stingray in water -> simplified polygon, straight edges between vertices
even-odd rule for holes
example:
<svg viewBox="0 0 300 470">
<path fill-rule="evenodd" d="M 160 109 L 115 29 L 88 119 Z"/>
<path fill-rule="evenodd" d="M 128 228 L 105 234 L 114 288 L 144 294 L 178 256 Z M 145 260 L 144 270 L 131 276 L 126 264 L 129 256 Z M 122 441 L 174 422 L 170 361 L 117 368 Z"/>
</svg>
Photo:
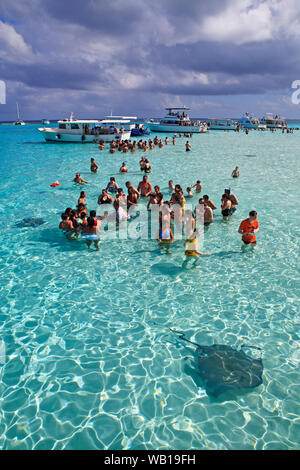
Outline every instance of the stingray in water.
<svg viewBox="0 0 300 470">
<path fill-rule="evenodd" d="M 17 223 L 16 224 L 17 227 L 36 227 L 41 225 L 45 223 L 45 220 L 41 218 L 27 217 L 29 218 L 25 218 L 21 221 Z"/>
<path fill-rule="evenodd" d="M 180 338 L 196 346 L 197 346 L 197 362 L 198 368 L 197 372 L 204 382 L 207 393 L 216 397 L 222 393 L 231 390 L 253 388 L 259 386 L 262 382 L 263 364 L 261 358 L 255 359 L 245 354 L 244 350 L 236 350 L 227 345 L 217 344 L 209 346 L 203 346 L 186 339 L 182 333 Z M 258 347 L 242 345 L 241 347 L 254 348 L 260 350 Z M 179 334 L 176 330 L 170 330 Z"/>
</svg>

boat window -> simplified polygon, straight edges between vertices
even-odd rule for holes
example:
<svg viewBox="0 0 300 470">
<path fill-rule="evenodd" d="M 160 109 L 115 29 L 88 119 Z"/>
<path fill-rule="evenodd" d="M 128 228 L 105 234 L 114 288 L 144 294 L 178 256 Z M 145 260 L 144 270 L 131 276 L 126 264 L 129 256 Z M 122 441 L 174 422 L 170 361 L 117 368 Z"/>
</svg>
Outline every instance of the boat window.
<svg viewBox="0 0 300 470">
<path fill-rule="evenodd" d="M 71 127 L 71 129 L 79 129 L 79 125 L 77 124 L 73 124 L 72 122 Z"/>
<path fill-rule="evenodd" d="M 64 124 L 60 123 L 59 126 L 60 129 L 66 129 L 66 124 Z"/>
</svg>

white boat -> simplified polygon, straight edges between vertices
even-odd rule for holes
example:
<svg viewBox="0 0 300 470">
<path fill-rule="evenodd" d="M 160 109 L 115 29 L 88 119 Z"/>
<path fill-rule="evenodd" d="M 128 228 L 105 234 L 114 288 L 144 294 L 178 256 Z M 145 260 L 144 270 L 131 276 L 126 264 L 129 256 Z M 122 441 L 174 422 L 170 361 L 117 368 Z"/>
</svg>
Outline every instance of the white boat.
<svg viewBox="0 0 300 470">
<path fill-rule="evenodd" d="M 185 112 L 191 108 L 185 107 L 168 107 L 170 108 L 165 108 L 168 112 L 164 118 L 156 122 L 152 119 L 146 122 L 152 132 L 177 133 L 202 133 L 208 131 L 207 124 L 192 120 L 189 117 Z"/>
<path fill-rule="evenodd" d="M 73 115 L 71 113 L 70 119 L 58 120 L 58 127 L 43 127 L 38 129 L 43 135 L 46 141 L 78 143 L 93 143 L 101 141 L 109 142 L 116 139 L 127 140 L 130 138 L 131 130 L 125 130 L 123 126 L 129 123 L 129 121 L 117 119 L 97 120 L 81 120 L 73 119 Z"/>
<path fill-rule="evenodd" d="M 261 123 L 265 124 L 267 128 L 279 129 L 283 129 L 287 128 L 287 123 L 285 119 L 280 117 L 279 115 L 274 115 L 271 113 L 266 113 L 266 115 L 261 119 Z"/>
<path fill-rule="evenodd" d="M 264 130 L 268 127 L 266 125 L 261 123 L 258 119 L 252 116 L 248 113 L 244 113 L 246 114 L 239 120 L 240 126 L 241 128 L 248 129 L 257 129 Z"/>
<path fill-rule="evenodd" d="M 105 119 L 111 120 L 114 119 L 120 120 L 120 122 L 123 121 L 123 126 L 125 130 L 132 130 L 135 126 L 135 122 L 137 119 L 137 117 L 135 116 L 116 116 L 108 115 L 110 116 L 105 116 Z"/>
<path fill-rule="evenodd" d="M 220 130 L 227 131 L 231 130 L 236 131 L 238 126 L 238 124 L 234 121 L 230 119 L 208 119 L 207 122 L 209 130 Z"/>
<path fill-rule="evenodd" d="M 20 118 L 19 106 L 17 102 L 16 104 L 17 112 L 17 119 L 14 123 L 14 125 L 25 125 L 25 122 L 22 120 Z"/>
<path fill-rule="evenodd" d="M 50 121 L 46 119 L 42 119 L 41 124 L 45 125 L 46 124 L 50 124 Z"/>
</svg>

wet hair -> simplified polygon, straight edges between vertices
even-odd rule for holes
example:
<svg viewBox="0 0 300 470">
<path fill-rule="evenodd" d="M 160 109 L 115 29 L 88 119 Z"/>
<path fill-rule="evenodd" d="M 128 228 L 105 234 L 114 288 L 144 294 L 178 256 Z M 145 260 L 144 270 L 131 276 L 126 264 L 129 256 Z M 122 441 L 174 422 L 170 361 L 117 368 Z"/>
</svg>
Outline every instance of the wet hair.
<svg viewBox="0 0 300 470">
<path fill-rule="evenodd" d="M 73 208 L 68 208 L 65 210 L 65 214 L 68 215 L 71 213 L 72 209 Z"/>
<path fill-rule="evenodd" d="M 250 211 L 249 213 L 249 217 L 250 216 L 252 217 L 257 216 L 257 212 L 253 210 L 254 211 Z"/>
<path fill-rule="evenodd" d="M 209 197 L 208 195 L 203 195 L 203 199 L 205 200 L 206 198 L 208 201 Z"/>
<path fill-rule="evenodd" d="M 86 193 L 85 191 L 81 191 L 80 196 L 80 197 L 84 197 Z"/>
<path fill-rule="evenodd" d="M 224 193 L 228 195 L 230 194 L 230 189 L 224 189 Z"/>
<path fill-rule="evenodd" d="M 62 213 L 61 215 L 61 219 L 63 220 L 67 220 L 68 216 L 66 213 Z"/>
<path fill-rule="evenodd" d="M 96 211 L 95 210 L 91 210 L 90 213 L 90 217 L 92 217 L 92 218 L 96 217 Z"/>
<path fill-rule="evenodd" d="M 86 213 L 85 212 L 81 212 L 80 216 L 82 219 L 86 218 Z"/>
</svg>

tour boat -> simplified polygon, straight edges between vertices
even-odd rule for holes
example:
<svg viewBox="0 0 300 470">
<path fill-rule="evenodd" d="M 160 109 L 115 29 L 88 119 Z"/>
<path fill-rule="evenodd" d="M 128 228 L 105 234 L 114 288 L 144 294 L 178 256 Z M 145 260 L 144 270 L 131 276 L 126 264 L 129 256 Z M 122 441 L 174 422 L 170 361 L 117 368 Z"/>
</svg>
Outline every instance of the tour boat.
<svg viewBox="0 0 300 470">
<path fill-rule="evenodd" d="M 42 119 L 41 124 L 45 125 L 46 124 L 50 124 L 50 121 L 46 119 Z"/>
<path fill-rule="evenodd" d="M 236 131 L 238 126 L 238 124 L 234 121 L 230 119 L 211 119 L 207 120 L 207 123 L 209 130 L 220 130 L 227 131 L 231 130 Z"/>
<path fill-rule="evenodd" d="M 282 118 L 278 115 L 272 115 L 272 113 L 266 113 L 266 115 L 261 119 L 261 123 L 265 124 L 267 128 L 279 129 L 283 129 L 287 128 L 287 124 L 286 120 Z"/>
<path fill-rule="evenodd" d="M 71 118 L 58 121 L 58 127 L 43 127 L 38 129 L 42 134 L 46 141 L 58 142 L 85 143 L 93 143 L 101 141 L 112 141 L 116 139 L 127 140 L 130 138 L 131 130 L 125 130 L 124 125 L 130 122 L 127 120 L 114 119 L 100 120 L 86 120 L 74 119 L 72 113 L 70 117 Z"/>
<path fill-rule="evenodd" d="M 202 133 L 208 131 L 207 124 L 198 121 L 192 120 L 189 117 L 185 112 L 191 108 L 185 107 L 168 107 L 170 108 L 165 108 L 168 112 L 164 118 L 156 122 L 152 119 L 147 122 L 151 131 L 157 133 L 155 132 L 174 133 Z"/>
<path fill-rule="evenodd" d="M 246 114 L 239 120 L 240 126 L 241 128 L 248 129 L 257 129 L 264 130 L 268 127 L 263 123 L 263 124 L 256 118 L 252 116 L 248 113 L 244 113 Z"/>
<path fill-rule="evenodd" d="M 19 107 L 18 103 L 16 103 L 17 113 L 17 119 L 14 123 L 14 125 L 25 125 L 25 122 L 22 120 L 20 120 L 20 116 Z"/>
</svg>

